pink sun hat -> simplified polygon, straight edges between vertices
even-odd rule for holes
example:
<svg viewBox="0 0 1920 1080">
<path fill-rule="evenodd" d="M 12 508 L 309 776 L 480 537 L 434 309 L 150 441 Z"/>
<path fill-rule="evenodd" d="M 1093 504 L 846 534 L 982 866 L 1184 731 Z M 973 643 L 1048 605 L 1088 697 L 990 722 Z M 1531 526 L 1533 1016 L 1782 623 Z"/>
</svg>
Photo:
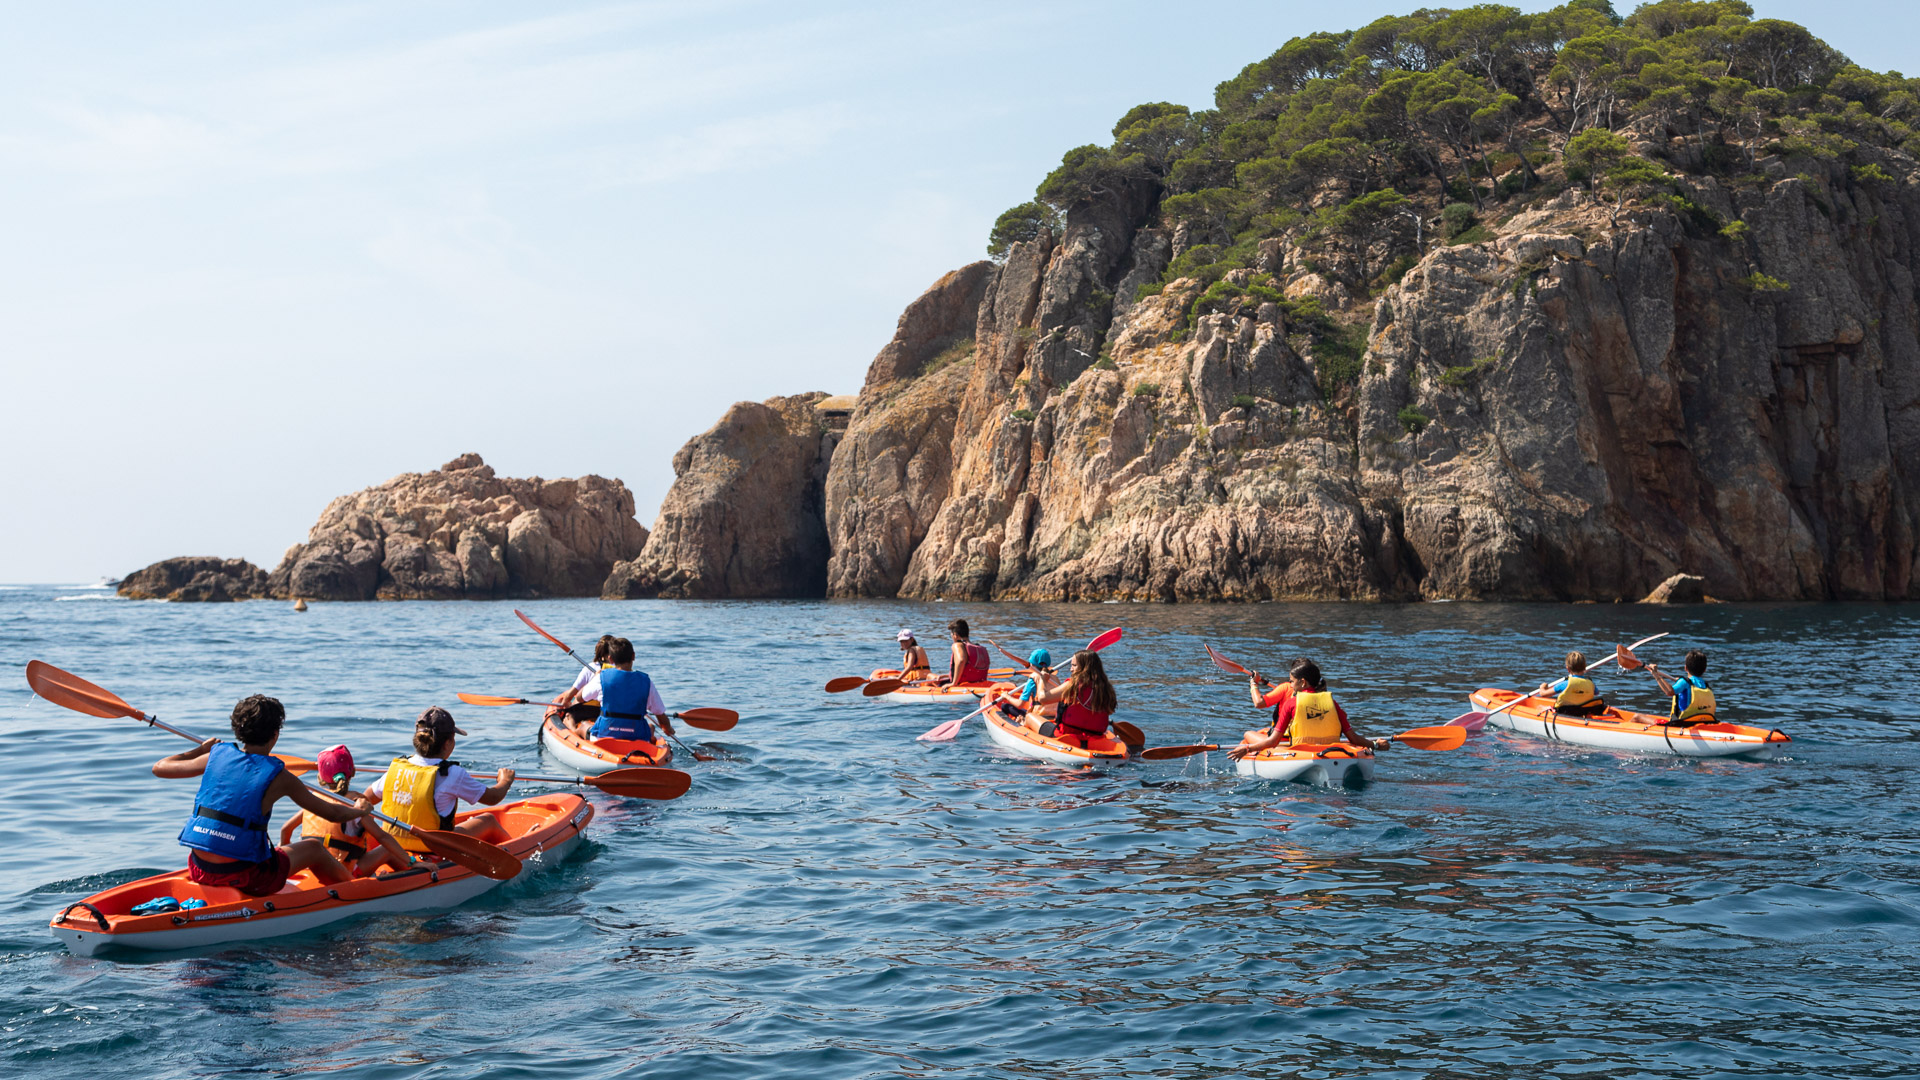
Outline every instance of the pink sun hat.
<svg viewBox="0 0 1920 1080">
<path fill-rule="evenodd" d="M 319 774 L 324 783 L 331 784 L 341 776 L 352 777 L 355 771 L 353 759 L 346 745 L 337 745 L 321 751 L 317 760 Z"/>
</svg>

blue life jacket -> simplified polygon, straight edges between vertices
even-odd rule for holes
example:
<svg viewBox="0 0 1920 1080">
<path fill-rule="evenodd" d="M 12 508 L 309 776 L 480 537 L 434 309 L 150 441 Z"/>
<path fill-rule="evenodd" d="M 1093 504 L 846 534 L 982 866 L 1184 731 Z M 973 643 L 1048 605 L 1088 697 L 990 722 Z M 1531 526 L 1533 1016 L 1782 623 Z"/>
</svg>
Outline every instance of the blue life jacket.
<svg viewBox="0 0 1920 1080">
<path fill-rule="evenodd" d="M 647 709 L 651 691 L 650 677 L 642 671 L 628 671 L 609 666 L 599 672 L 601 692 L 601 713 L 598 721 L 589 733 L 591 738 L 610 738 L 627 740 L 654 741 L 653 729 Z"/>
<path fill-rule="evenodd" d="M 268 787 L 285 768 L 283 761 L 270 755 L 248 754 L 233 743 L 223 742 L 212 747 L 196 798 L 194 814 L 180 833 L 179 843 L 186 847 L 245 862 L 263 862 L 273 854 L 268 835 L 268 819 L 261 809 Z"/>
</svg>

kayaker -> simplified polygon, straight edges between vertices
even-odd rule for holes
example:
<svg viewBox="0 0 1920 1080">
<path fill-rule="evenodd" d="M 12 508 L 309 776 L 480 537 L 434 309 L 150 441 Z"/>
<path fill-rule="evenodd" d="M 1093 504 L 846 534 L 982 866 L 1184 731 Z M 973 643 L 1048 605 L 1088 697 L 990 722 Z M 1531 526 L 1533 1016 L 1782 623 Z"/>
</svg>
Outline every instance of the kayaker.
<svg viewBox="0 0 1920 1080">
<path fill-rule="evenodd" d="M 1555 695 L 1554 711 L 1570 716 L 1588 716 L 1602 714 L 1608 706 L 1587 674 L 1587 661 L 1580 651 L 1570 651 L 1566 658 L 1566 676 L 1550 684 L 1543 683 L 1536 692 L 1535 696 Z"/>
<path fill-rule="evenodd" d="M 600 669 L 605 666 L 611 645 L 619 638 L 609 634 L 601 636 L 596 643 L 591 668 L 583 667 L 568 690 L 561 695 L 556 704 L 555 709 L 567 711 L 572 720 L 582 724 L 591 724 L 598 718 L 598 706 L 582 707 L 582 696 L 593 681 Z"/>
<path fill-rule="evenodd" d="M 1055 720 L 1037 724 L 1037 729 L 1042 736 L 1078 744 L 1083 750 L 1091 739 L 1108 736 L 1111 715 L 1118 710 L 1117 696 L 1106 674 L 1099 653 L 1081 649 L 1071 657 L 1069 677 L 1065 682 L 1037 694 L 1030 704 L 1035 708 L 1057 704 Z"/>
<path fill-rule="evenodd" d="M 904 627 L 899 630 L 896 640 L 902 651 L 900 666 L 900 677 L 902 681 L 909 682 L 927 679 L 931 674 L 930 659 L 925 648 L 918 644 L 912 631 Z"/>
<path fill-rule="evenodd" d="M 985 647 L 971 642 L 969 625 L 964 618 L 956 618 L 947 625 L 952 642 L 950 653 L 950 673 L 936 681 L 943 685 L 973 685 L 987 682 L 990 665 L 990 655 Z"/>
<path fill-rule="evenodd" d="M 495 785 L 488 786 L 451 758 L 458 736 L 465 734 L 448 711 L 438 706 L 426 708 L 416 721 L 413 737 L 414 755 L 394 758 L 385 773 L 364 791 L 365 798 L 379 801 L 381 813 L 419 829 L 459 831 L 491 842 L 508 839 L 508 834 L 493 814 L 478 814 L 456 825 L 453 818 L 459 802 L 493 806 L 503 799 L 514 780 L 514 769 L 500 768 Z M 402 833 L 398 841 L 411 852 L 425 852 L 427 846 L 410 833 Z"/>
<path fill-rule="evenodd" d="M 1229 758 L 1236 760 L 1283 744 L 1328 745 L 1339 742 L 1385 750 L 1390 740 L 1371 741 L 1359 735 L 1352 727 L 1348 715 L 1328 691 L 1317 662 L 1301 657 L 1290 666 L 1290 680 L 1263 695 L 1258 680 L 1249 677 L 1250 696 L 1256 706 L 1273 708 L 1273 722 L 1265 728 L 1246 732 L 1240 745 L 1229 751 Z"/>
<path fill-rule="evenodd" d="M 412 863 L 412 855 L 389 834 L 378 826 L 365 824 L 365 819 L 338 822 L 305 811 L 284 823 L 280 838 L 282 845 L 290 843 L 295 829 L 299 829 L 303 838 L 315 840 L 323 844 L 358 877 L 368 877 L 384 865 L 402 867 Z M 344 744 L 321 751 L 317 760 L 317 775 L 323 785 L 344 798 L 360 800 L 360 810 L 369 809 L 369 804 L 363 797 L 349 794 L 355 769 L 351 752 Z"/>
<path fill-rule="evenodd" d="M 628 639 L 616 637 L 609 647 L 606 664 L 582 694 L 586 700 L 599 702 L 598 720 L 589 728 L 571 717 L 568 722 L 576 734 L 586 738 L 655 741 L 654 723 L 666 734 L 673 735 L 673 730 L 657 687 L 645 672 L 634 670 L 635 650 Z"/>
<path fill-rule="evenodd" d="M 1050 651 L 1043 647 L 1032 649 L 1027 662 L 1031 673 L 1019 691 L 1017 697 L 1018 706 L 1029 709 L 1037 698 L 1055 687 L 1058 683 L 1051 665 Z"/>
<path fill-rule="evenodd" d="M 1703 650 L 1693 649 L 1686 654 L 1683 662 L 1685 674 L 1671 681 L 1654 663 L 1647 663 L 1647 669 L 1654 677 L 1662 692 L 1667 694 L 1671 700 L 1668 723 L 1676 727 L 1715 722 L 1716 696 L 1704 678 L 1707 666 L 1707 655 Z"/>
<path fill-rule="evenodd" d="M 271 754 L 285 721 L 285 708 L 274 698 L 254 694 L 235 705 L 229 720 L 235 742 L 211 739 L 190 750 L 161 759 L 151 769 L 160 778 L 202 777 L 192 813 L 178 840 L 189 849 L 188 877 L 202 886 L 233 888 L 248 895 L 263 896 L 278 892 L 292 874 L 309 868 L 324 885 L 349 881 L 350 873 L 318 840 L 304 840 L 276 847 L 270 845 L 267 831 L 274 802 L 286 797 L 303 810 L 334 822 L 360 821 L 364 827 L 374 824 L 362 808 L 329 800 L 308 788 Z"/>
</svg>

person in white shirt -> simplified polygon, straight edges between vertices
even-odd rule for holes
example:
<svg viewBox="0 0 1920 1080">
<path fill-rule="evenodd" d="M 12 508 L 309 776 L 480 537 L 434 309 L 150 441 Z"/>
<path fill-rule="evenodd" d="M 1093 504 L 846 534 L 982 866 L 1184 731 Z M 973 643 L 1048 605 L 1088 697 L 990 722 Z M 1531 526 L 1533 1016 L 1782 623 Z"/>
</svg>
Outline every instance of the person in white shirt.
<svg viewBox="0 0 1920 1080">
<path fill-rule="evenodd" d="M 560 696 L 551 712 L 567 712 L 567 725 L 577 731 L 584 725 L 590 725 L 598 719 L 599 706 L 587 704 L 598 699 L 598 691 L 591 697 L 585 696 L 589 688 L 596 685 L 597 673 L 607 662 L 609 652 L 617 638 L 613 635 L 602 635 L 595 644 L 592 667 L 582 667 L 569 689 Z"/>
<path fill-rule="evenodd" d="M 503 799 L 514 780 L 514 769 L 499 769 L 496 783 L 489 786 L 451 759 L 456 735 L 465 735 L 445 708 L 429 707 L 417 719 L 413 740 L 416 753 L 407 758 L 395 758 L 381 778 L 365 790 L 366 800 L 379 800 L 381 812 L 416 828 L 430 830 L 455 830 L 495 843 L 509 839 L 505 829 L 494 814 L 476 814 L 455 826 L 454 815 L 460 802 L 494 806 Z M 428 848 L 409 831 L 395 836 L 408 851 L 424 852 Z"/>
</svg>

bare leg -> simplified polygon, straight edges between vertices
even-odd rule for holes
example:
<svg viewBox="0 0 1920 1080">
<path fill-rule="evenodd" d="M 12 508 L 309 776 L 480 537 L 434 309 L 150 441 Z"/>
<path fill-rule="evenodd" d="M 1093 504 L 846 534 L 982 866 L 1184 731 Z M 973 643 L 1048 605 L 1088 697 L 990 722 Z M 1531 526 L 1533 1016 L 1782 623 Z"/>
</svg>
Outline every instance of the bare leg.
<svg viewBox="0 0 1920 1080">
<path fill-rule="evenodd" d="M 456 831 L 493 843 L 499 843 L 510 838 L 496 816 L 491 813 L 483 813 L 469 818 L 456 826 Z"/>
<path fill-rule="evenodd" d="M 351 874 L 320 841 L 308 839 L 295 842 L 287 847 L 290 863 L 289 876 L 310 868 L 322 884 L 337 884 L 351 880 Z"/>
</svg>

